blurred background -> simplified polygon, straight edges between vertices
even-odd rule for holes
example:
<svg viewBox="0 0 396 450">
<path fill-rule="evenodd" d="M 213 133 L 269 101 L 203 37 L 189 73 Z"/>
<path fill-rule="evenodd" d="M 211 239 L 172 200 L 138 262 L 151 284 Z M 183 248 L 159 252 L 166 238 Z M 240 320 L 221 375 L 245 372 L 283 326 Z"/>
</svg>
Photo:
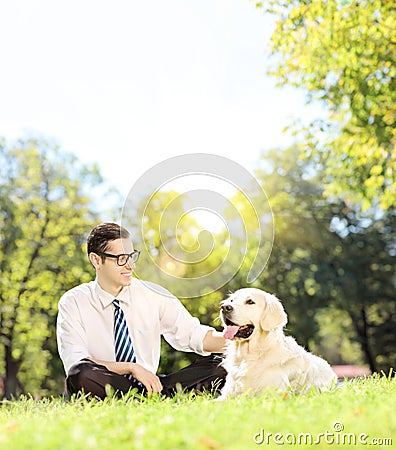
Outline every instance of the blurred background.
<svg viewBox="0 0 396 450">
<path fill-rule="evenodd" d="M 0 6 L 0 52 L 2 64 L 0 89 L 0 397 L 10 398 L 26 392 L 38 397 L 62 394 L 65 374 L 56 349 L 55 327 L 58 300 L 66 290 L 95 277 L 86 256 L 85 239 L 94 225 L 103 221 L 121 221 L 125 200 L 136 182 L 154 165 L 173 156 L 202 152 L 228 157 L 248 170 L 268 197 L 274 224 L 273 246 L 267 264 L 253 285 L 278 295 L 290 317 L 286 331 L 308 349 L 325 357 L 334 366 L 357 365 L 362 372 L 389 372 L 396 360 L 396 233 L 395 70 L 396 18 L 390 1 L 318 1 L 179 0 L 142 2 L 135 1 L 33 2 L 18 0 Z M 180 298 L 194 316 L 219 329 L 219 302 L 230 292 L 247 285 L 246 274 L 252 265 L 261 236 L 255 213 L 261 210 L 262 195 L 254 184 L 241 190 L 235 185 L 225 194 L 223 188 L 214 186 L 234 208 L 224 212 L 225 221 L 189 210 L 176 186 L 158 188 L 145 214 L 144 226 L 127 210 L 136 248 L 147 244 L 154 264 L 138 266 L 140 277 L 150 279 L 161 266 L 174 273 L 175 285 L 166 287 L 177 292 L 177 279 L 192 278 L 214 271 L 225 258 L 234 272 L 232 279 L 219 279 L 216 290 L 201 285 L 202 295 L 190 299 L 187 293 Z M 212 251 L 198 264 L 170 264 L 166 249 L 183 246 L 193 252 L 208 234 Z M 170 372 L 186 364 L 194 355 L 172 351 L 164 341 L 160 372 Z M 161 224 L 163 211 L 175 200 L 185 220 Z M 230 244 L 231 222 L 239 219 L 244 221 L 249 242 L 238 234 Z M 166 237 L 158 230 L 166 225 Z"/>
</svg>

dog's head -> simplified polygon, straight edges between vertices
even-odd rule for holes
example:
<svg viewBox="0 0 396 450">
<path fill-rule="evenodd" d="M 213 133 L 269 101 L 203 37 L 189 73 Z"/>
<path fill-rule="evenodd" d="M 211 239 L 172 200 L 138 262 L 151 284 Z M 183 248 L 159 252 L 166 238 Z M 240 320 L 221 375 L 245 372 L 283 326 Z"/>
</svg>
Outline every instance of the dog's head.
<svg viewBox="0 0 396 450">
<path fill-rule="evenodd" d="M 230 339 L 236 338 L 241 339 L 249 339 L 256 330 L 260 330 L 269 331 L 286 325 L 287 321 L 287 316 L 280 301 L 273 295 L 261 290 L 253 288 L 245 288 L 237 291 L 221 302 L 220 317 L 225 328 L 224 337 Z"/>
</svg>

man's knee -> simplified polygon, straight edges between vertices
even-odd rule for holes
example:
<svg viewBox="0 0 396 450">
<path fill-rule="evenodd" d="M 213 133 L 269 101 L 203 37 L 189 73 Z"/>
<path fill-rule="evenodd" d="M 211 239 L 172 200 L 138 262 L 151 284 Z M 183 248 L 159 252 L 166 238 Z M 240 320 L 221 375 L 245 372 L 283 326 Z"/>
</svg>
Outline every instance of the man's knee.
<svg viewBox="0 0 396 450">
<path fill-rule="evenodd" d="M 85 377 L 91 370 L 92 372 L 92 362 L 88 360 L 84 359 L 74 364 L 70 369 L 67 377 L 68 379 L 72 378 L 77 380 Z"/>
<path fill-rule="evenodd" d="M 99 370 L 100 366 L 86 359 L 80 361 L 73 365 L 70 369 L 66 380 L 67 388 L 69 394 L 73 394 L 82 391 L 89 392 L 92 384 L 98 378 L 98 374 L 94 373 Z"/>
<path fill-rule="evenodd" d="M 197 360 L 196 364 L 203 369 L 208 376 L 212 376 L 220 378 L 226 378 L 227 373 L 222 364 L 223 362 L 223 357 L 219 355 L 213 354 L 209 356 L 198 360 Z"/>
<path fill-rule="evenodd" d="M 212 370 L 216 373 L 217 373 L 221 376 L 225 377 L 227 374 L 227 373 L 223 366 L 224 357 L 223 356 L 215 355 L 211 355 L 210 359 L 211 359 L 212 366 Z"/>
</svg>

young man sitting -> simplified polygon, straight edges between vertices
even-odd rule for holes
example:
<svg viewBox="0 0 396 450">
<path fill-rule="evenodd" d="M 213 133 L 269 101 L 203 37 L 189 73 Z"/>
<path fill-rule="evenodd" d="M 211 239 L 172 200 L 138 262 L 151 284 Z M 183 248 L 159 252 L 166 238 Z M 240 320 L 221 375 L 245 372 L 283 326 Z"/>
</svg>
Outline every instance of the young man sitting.
<svg viewBox="0 0 396 450">
<path fill-rule="evenodd" d="M 140 252 L 134 249 L 129 232 L 125 228 L 113 223 L 102 223 L 92 230 L 87 241 L 88 257 L 96 272 L 96 280 L 74 287 L 60 298 L 57 322 L 57 336 L 58 348 L 67 376 L 66 382 L 69 395 L 81 392 L 102 399 L 106 397 L 108 385 L 119 396 L 133 389 L 143 393 L 155 392 L 170 396 L 174 394 L 178 384 L 185 390 L 217 390 L 223 385 L 226 373 L 220 365 L 221 358 L 210 353 L 223 353 L 225 341 L 221 333 L 212 328 L 201 324 L 197 318 L 192 317 L 178 299 L 160 286 L 141 281 L 132 276 Z M 177 372 L 167 375 L 156 376 L 160 357 L 160 340 L 161 334 L 176 350 L 189 351 L 206 356 Z"/>
</svg>

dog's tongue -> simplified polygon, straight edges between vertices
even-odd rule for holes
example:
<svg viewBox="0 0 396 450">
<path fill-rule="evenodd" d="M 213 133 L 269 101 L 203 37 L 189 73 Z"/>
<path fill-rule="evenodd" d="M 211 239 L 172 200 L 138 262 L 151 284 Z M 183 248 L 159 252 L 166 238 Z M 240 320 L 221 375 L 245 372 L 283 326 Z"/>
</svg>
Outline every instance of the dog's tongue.
<svg viewBox="0 0 396 450">
<path fill-rule="evenodd" d="M 233 325 L 228 325 L 224 328 L 223 337 L 226 339 L 232 339 L 238 331 L 239 330 L 239 326 Z"/>
</svg>

